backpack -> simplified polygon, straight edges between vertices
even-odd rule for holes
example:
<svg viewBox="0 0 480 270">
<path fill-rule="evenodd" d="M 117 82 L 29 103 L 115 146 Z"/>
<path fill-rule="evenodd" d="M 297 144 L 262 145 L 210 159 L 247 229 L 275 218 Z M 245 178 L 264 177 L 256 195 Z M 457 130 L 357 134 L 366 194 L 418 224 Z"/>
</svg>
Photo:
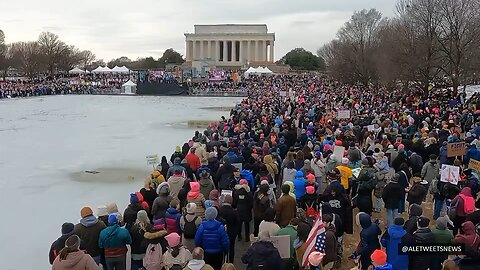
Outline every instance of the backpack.
<svg viewBox="0 0 480 270">
<path fill-rule="evenodd" d="M 315 219 L 318 215 L 318 214 L 317 210 L 313 207 L 314 203 L 310 204 L 312 205 L 305 204 L 307 205 L 306 210 L 306 216 L 309 217 L 315 217 Z"/>
<path fill-rule="evenodd" d="M 186 216 L 184 216 L 184 219 L 185 221 L 183 233 L 185 238 L 188 239 L 193 239 L 195 236 L 197 230 L 196 221 L 198 217 L 199 216 L 195 216 L 195 217 L 192 221 L 188 222 L 186 218 Z"/>
<path fill-rule="evenodd" d="M 459 195 L 462 199 L 464 203 L 464 212 L 467 214 L 473 213 L 475 210 L 475 201 L 473 197 L 462 195 L 464 194 L 459 194 Z"/>
<path fill-rule="evenodd" d="M 435 180 L 434 178 L 430 184 L 429 190 L 430 194 L 436 194 L 440 192 L 438 188 L 438 181 L 439 181 L 436 177 Z"/>
<path fill-rule="evenodd" d="M 163 254 L 162 249 L 162 247 L 160 243 L 156 244 L 149 244 L 147 248 L 146 253 L 143 259 L 143 264 L 145 269 L 148 270 L 158 270 L 162 269 L 163 265 L 162 254 Z"/>
</svg>

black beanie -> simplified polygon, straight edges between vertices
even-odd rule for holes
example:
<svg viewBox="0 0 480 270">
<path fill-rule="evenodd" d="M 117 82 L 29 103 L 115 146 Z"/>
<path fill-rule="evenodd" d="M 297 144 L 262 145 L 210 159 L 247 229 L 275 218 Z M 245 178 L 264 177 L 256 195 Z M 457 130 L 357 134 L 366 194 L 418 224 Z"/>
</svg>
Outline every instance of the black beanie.
<svg viewBox="0 0 480 270">
<path fill-rule="evenodd" d="M 61 231 L 62 235 L 69 235 L 73 233 L 74 229 L 74 224 L 70 223 L 67 222 L 62 225 Z"/>
<path fill-rule="evenodd" d="M 290 191 L 290 186 L 287 184 L 283 184 L 281 188 L 283 194 L 288 194 Z"/>
<path fill-rule="evenodd" d="M 396 225 L 403 226 L 405 222 L 403 218 L 399 217 L 398 217 L 394 219 L 394 224 Z"/>
</svg>

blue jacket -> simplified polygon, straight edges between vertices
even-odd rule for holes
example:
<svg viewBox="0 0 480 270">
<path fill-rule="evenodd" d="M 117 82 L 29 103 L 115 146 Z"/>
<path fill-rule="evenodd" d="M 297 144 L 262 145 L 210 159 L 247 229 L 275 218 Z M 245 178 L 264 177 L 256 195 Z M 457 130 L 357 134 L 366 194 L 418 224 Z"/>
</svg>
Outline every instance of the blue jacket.
<svg viewBox="0 0 480 270">
<path fill-rule="evenodd" d="M 362 213 L 359 217 L 360 224 L 362 228 L 360 235 L 360 243 L 359 247 L 356 252 L 357 254 L 361 256 L 360 260 L 361 260 L 362 267 L 367 267 L 371 265 L 371 261 L 370 257 L 374 250 L 380 248 L 380 245 L 378 236 L 380 235 L 381 231 L 377 224 L 372 223 L 371 218 L 368 214 Z"/>
<path fill-rule="evenodd" d="M 447 147 L 445 146 L 441 146 L 440 149 L 439 157 L 440 163 L 440 167 L 442 164 L 446 164 L 448 160 L 447 151 Z"/>
<path fill-rule="evenodd" d="M 409 259 L 408 255 L 399 255 L 398 248 L 400 243 L 406 244 L 402 239 L 407 233 L 403 226 L 395 225 L 391 225 L 387 230 L 388 235 L 389 236 L 385 237 L 387 234 L 384 235 L 381 240 L 382 245 L 386 248 L 387 257 L 387 261 L 393 268 L 389 269 L 397 270 L 408 269 L 408 265 Z"/>
<path fill-rule="evenodd" d="M 478 161 L 480 161 L 480 151 L 474 146 L 476 145 L 471 145 L 468 149 L 464 158 L 464 164 L 468 166 L 470 159 L 474 159 Z"/>
<path fill-rule="evenodd" d="M 226 231 L 223 225 L 219 221 L 215 220 L 206 220 L 201 223 L 197 230 L 195 237 L 195 245 L 201 247 L 208 253 L 214 253 L 227 252 L 229 248 L 229 239 Z"/>
<path fill-rule="evenodd" d="M 100 233 L 98 243 L 99 247 L 103 249 L 111 249 L 122 248 L 132 243 L 131 237 L 127 229 L 120 227 L 117 223 L 104 229 Z"/>
<path fill-rule="evenodd" d="M 181 233 L 180 220 L 180 219 L 182 215 L 177 209 L 173 208 L 169 207 L 171 208 L 168 208 L 165 214 L 165 220 L 167 228 L 171 226 L 169 221 L 167 219 L 171 220 L 175 220 L 175 232 L 179 233 L 179 234 Z M 174 228 L 170 228 L 171 231 Z"/>
<path fill-rule="evenodd" d="M 233 151 L 229 151 L 224 155 L 227 156 L 231 164 L 236 163 L 243 163 L 243 161 L 244 161 L 242 156 L 240 156 L 236 155 Z"/>
<path fill-rule="evenodd" d="M 298 200 L 306 194 L 306 180 L 302 177 L 296 177 L 293 182 L 294 184 L 294 193 L 297 199 Z"/>
<path fill-rule="evenodd" d="M 388 263 L 382 266 L 378 266 L 373 269 L 375 270 L 392 270 L 396 268 L 393 268 L 391 264 Z M 409 269 L 407 268 L 401 268 L 404 269 Z"/>
</svg>

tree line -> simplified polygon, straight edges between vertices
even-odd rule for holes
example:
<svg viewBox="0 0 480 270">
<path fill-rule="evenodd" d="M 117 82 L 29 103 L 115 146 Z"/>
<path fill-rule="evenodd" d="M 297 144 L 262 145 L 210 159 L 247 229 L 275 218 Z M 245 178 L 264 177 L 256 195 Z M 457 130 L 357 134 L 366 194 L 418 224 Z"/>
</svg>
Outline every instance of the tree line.
<svg viewBox="0 0 480 270">
<path fill-rule="evenodd" d="M 42 32 L 36 41 L 23 41 L 6 44 L 4 32 L 0 29 L 0 77 L 6 75 L 9 68 L 14 68 L 21 71 L 30 76 L 37 73 L 45 73 L 52 74 L 68 71 L 75 67 L 83 69 L 94 69 L 99 66 L 108 66 L 111 68 L 116 65 L 121 66 L 125 66 L 131 69 L 144 69 L 165 67 L 166 64 L 173 63 L 180 64 L 184 62 L 182 55 L 172 49 L 166 50 L 161 58 L 155 59 L 152 57 L 139 58 L 135 60 L 131 60 L 125 56 L 112 60 L 107 63 L 102 59 L 97 59 L 94 53 L 89 50 L 81 50 L 73 45 L 69 45 L 62 41 L 57 34 L 49 32 Z"/>
<path fill-rule="evenodd" d="M 477 80 L 480 69 L 480 1 L 476 0 L 399 0 L 396 5 L 395 16 L 391 18 L 382 17 L 381 13 L 374 9 L 358 11 L 353 14 L 351 18 L 337 33 L 336 38 L 318 50 L 317 54 L 325 60 L 328 72 L 333 77 L 341 81 L 349 83 L 376 83 L 386 85 L 393 85 L 401 83 L 405 86 L 414 84 L 427 90 L 432 82 L 440 80 L 449 83 L 456 92 L 459 86 Z"/>
</svg>

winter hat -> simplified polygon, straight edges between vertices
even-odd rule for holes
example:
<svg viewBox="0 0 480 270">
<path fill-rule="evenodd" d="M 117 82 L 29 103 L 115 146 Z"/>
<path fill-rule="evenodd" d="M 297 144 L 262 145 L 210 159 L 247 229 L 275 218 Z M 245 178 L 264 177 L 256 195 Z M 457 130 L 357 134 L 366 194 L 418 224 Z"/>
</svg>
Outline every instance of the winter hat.
<svg viewBox="0 0 480 270">
<path fill-rule="evenodd" d="M 306 193 L 309 194 L 313 194 L 315 193 L 315 189 L 314 186 L 306 186 Z"/>
<path fill-rule="evenodd" d="M 403 218 L 399 217 L 398 217 L 394 219 L 394 224 L 399 226 L 403 226 L 405 222 Z"/>
<path fill-rule="evenodd" d="M 157 194 L 162 195 L 168 195 L 170 192 L 170 188 L 168 183 L 167 182 L 163 182 L 159 184 L 157 188 Z"/>
<path fill-rule="evenodd" d="M 438 219 L 437 217 L 436 224 L 436 228 L 439 230 L 445 230 L 447 228 L 447 224 L 448 222 L 446 218 L 444 217 L 439 217 Z"/>
<path fill-rule="evenodd" d="M 260 184 L 263 185 L 269 185 L 268 181 L 266 180 L 262 180 Z"/>
<path fill-rule="evenodd" d="M 181 152 L 181 148 L 178 144 L 175 149 L 175 152 L 180 153 Z"/>
<path fill-rule="evenodd" d="M 208 220 L 213 220 L 217 217 L 218 213 L 217 209 L 214 207 L 208 207 L 205 212 L 205 219 Z"/>
<path fill-rule="evenodd" d="M 227 194 L 227 196 L 226 194 L 223 200 L 223 204 L 227 204 L 231 205 L 233 202 L 233 197 L 231 195 Z"/>
<path fill-rule="evenodd" d="M 89 207 L 85 206 L 87 207 L 83 207 L 80 212 L 81 216 L 81 218 L 84 218 L 88 216 L 93 215 L 93 210 Z"/>
<path fill-rule="evenodd" d="M 112 225 L 117 223 L 118 221 L 118 219 L 117 214 L 113 213 L 115 214 L 110 214 L 108 218 L 108 221 L 109 225 Z"/>
<path fill-rule="evenodd" d="M 399 144 L 398 147 L 399 152 L 400 150 L 404 150 L 405 147 L 404 144 Z"/>
<path fill-rule="evenodd" d="M 281 190 L 283 194 L 288 194 L 290 191 L 290 186 L 288 184 L 284 184 L 281 186 Z"/>
<path fill-rule="evenodd" d="M 64 223 L 63 225 L 62 223 L 61 234 L 64 235 L 69 235 L 73 233 L 74 228 L 74 224 L 72 223 Z"/>
<path fill-rule="evenodd" d="M 77 235 L 74 234 L 67 238 L 67 239 L 65 242 L 65 247 L 68 251 L 72 252 L 77 250 L 79 249 L 81 240 L 80 239 Z"/>
<path fill-rule="evenodd" d="M 387 260 L 387 255 L 384 251 L 380 249 L 376 249 L 372 254 L 370 257 L 371 257 L 372 262 L 373 262 L 378 265 L 385 265 Z"/>
<path fill-rule="evenodd" d="M 303 177 L 304 175 L 302 171 L 300 169 L 298 172 L 297 170 L 296 177 Z"/>
<path fill-rule="evenodd" d="M 343 165 L 347 165 L 349 161 L 349 159 L 344 157 L 344 159 L 343 157 L 341 162 Z"/>
<path fill-rule="evenodd" d="M 420 227 L 424 228 L 429 226 L 430 220 L 426 217 L 423 216 L 419 217 L 417 221 L 418 225 L 418 227 Z"/>
<path fill-rule="evenodd" d="M 145 210 L 141 210 L 137 212 L 137 221 L 138 221 L 146 223 L 150 223 L 150 220 L 148 216 L 146 211 Z"/>
<path fill-rule="evenodd" d="M 315 175 L 314 175 L 310 173 L 309 173 L 306 178 L 307 180 L 307 182 L 311 183 L 315 183 Z"/>
<path fill-rule="evenodd" d="M 169 247 L 173 248 L 178 246 L 180 244 L 180 240 L 181 238 L 179 234 L 175 232 L 173 232 L 164 237 L 166 239 L 169 246 Z"/>
<path fill-rule="evenodd" d="M 316 151 L 315 154 L 316 157 L 321 157 L 322 155 L 321 151 Z"/>
<path fill-rule="evenodd" d="M 196 210 L 196 204 L 194 203 L 188 203 L 186 206 L 186 210 L 187 214 L 195 214 Z"/>
<path fill-rule="evenodd" d="M 422 207 L 417 204 L 412 204 L 410 207 L 410 212 L 409 210 L 410 216 L 421 216 L 423 214 L 423 210 Z"/>
<path fill-rule="evenodd" d="M 240 185 L 248 185 L 248 181 L 245 179 L 241 179 L 239 182 Z"/>
<path fill-rule="evenodd" d="M 118 213 L 119 212 L 116 203 L 112 202 L 112 203 L 107 204 L 107 210 L 108 214 L 114 213 Z"/>
<path fill-rule="evenodd" d="M 136 193 L 131 193 L 130 196 L 130 204 L 136 204 L 140 202 L 140 201 Z"/>
<path fill-rule="evenodd" d="M 205 200 L 205 204 L 204 202 L 205 208 L 214 207 L 214 202 L 211 200 Z"/>
<path fill-rule="evenodd" d="M 99 205 L 101 206 L 97 206 L 97 216 L 106 216 L 108 215 L 107 206 L 103 205 Z"/>
<path fill-rule="evenodd" d="M 308 257 L 308 260 L 311 265 L 314 266 L 319 266 L 321 263 L 325 254 L 322 253 L 317 251 L 313 251 Z"/>
<path fill-rule="evenodd" d="M 200 191 L 200 183 L 198 182 L 190 182 L 190 188 L 192 192 L 196 192 Z"/>
</svg>

